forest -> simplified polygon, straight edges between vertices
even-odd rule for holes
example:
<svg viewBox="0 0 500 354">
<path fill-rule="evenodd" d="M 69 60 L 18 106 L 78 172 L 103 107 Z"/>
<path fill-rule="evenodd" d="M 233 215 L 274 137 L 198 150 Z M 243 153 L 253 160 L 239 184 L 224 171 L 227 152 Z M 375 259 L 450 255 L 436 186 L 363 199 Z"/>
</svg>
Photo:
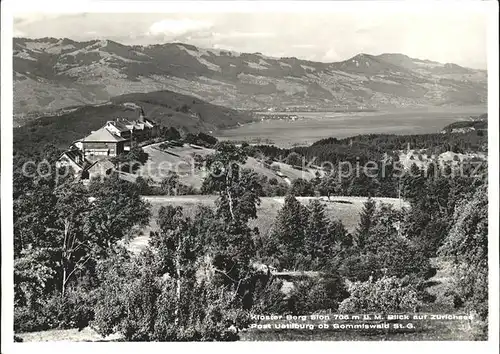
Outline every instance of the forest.
<svg viewBox="0 0 500 354">
<path fill-rule="evenodd" d="M 148 246 L 137 255 L 127 249 L 127 241 L 134 229 L 148 223 L 151 217 L 150 205 L 140 197 L 144 194 L 144 180 L 134 183 L 122 180 L 116 174 L 84 184 L 54 167 L 60 150 L 50 145 L 36 151 L 17 149 L 14 158 L 14 234 L 15 332 L 20 333 L 58 328 L 92 328 L 102 336 L 119 333 L 125 341 L 231 341 L 245 339 L 254 315 L 288 314 L 295 315 L 330 313 L 416 313 L 429 311 L 436 299 L 428 290 L 430 280 L 436 273 L 435 259 L 450 261 L 453 286 L 449 293 L 454 305 L 441 312 L 474 314 L 473 339 L 484 340 L 487 335 L 488 305 L 488 203 L 486 162 L 473 174 L 450 174 L 451 166 L 424 170 L 412 165 L 410 173 L 396 179 L 389 172 L 385 178 L 361 176 L 339 181 L 338 172 L 333 170 L 311 181 L 297 179 L 292 185 L 273 189 L 274 182 L 264 180 L 254 172 L 240 167 L 249 157 L 261 152 L 270 160 L 296 154 L 300 158 L 322 161 L 379 160 L 410 143 L 413 148 L 441 151 L 485 151 L 486 137 L 472 133 L 459 135 L 439 134 L 417 136 L 367 135 L 344 139 L 324 139 L 308 147 L 286 150 L 268 146 L 237 145 L 227 142 L 218 142 L 205 135 L 189 135 L 188 140 L 213 146 L 216 151 L 202 162 L 214 172 L 206 175 L 201 192 L 218 196 L 212 207 L 200 206 L 193 217 L 185 216 L 181 207 L 165 206 L 158 211 L 158 230 L 151 231 Z M 303 195 L 329 196 L 354 195 L 367 197 L 357 229 L 349 233 L 340 220 L 330 219 L 325 213 L 324 199 L 314 199 L 304 206 L 295 197 Z M 260 198 L 266 195 L 286 195 L 268 238 L 263 236 L 248 224 L 255 217 Z M 370 198 L 377 196 L 395 197 L 398 193 L 411 206 L 398 210 Z M 296 278 L 288 291 L 283 290 L 285 281 L 274 272 L 312 271 L 314 276 Z M 23 167 L 27 160 L 44 163 L 38 173 L 26 173 Z M 160 187 L 166 194 L 177 182 L 174 175 Z"/>
</svg>

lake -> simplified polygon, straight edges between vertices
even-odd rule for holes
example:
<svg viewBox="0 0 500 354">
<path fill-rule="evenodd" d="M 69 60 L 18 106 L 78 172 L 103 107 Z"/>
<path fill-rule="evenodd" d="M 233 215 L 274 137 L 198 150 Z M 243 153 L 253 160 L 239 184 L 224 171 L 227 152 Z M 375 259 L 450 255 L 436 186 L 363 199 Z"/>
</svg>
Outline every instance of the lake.
<svg viewBox="0 0 500 354">
<path fill-rule="evenodd" d="M 323 138 L 332 137 L 343 138 L 363 134 L 414 134 L 437 133 L 447 125 L 455 121 L 466 120 L 472 115 L 479 115 L 488 111 L 486 107 L 473 106 L 475 107 L 459 107 L 435 108 L 403 110 L 403 109 L 389 111 L 344 113 L 334 112 L 272 112 L 272 114 L 282 114 L 297 115 L 300 119 L 294 121 L 286 120 L 264 120 L 221 131 L 217 137 L 221 140 L 229 140 L 246 141 L 250 143 L 273 143 L 278 146 L 287 147 L 298 145 L 307 145 Z"/>
</svg>

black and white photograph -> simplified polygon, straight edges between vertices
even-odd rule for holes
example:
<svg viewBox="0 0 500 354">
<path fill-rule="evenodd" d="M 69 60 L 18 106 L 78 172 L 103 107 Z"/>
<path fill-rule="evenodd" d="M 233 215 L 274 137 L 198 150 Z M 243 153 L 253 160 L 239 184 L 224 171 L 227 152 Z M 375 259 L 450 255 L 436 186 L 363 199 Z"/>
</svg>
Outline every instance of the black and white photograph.
<svg viewBox="0 0 500 354">
<path fill-rule="evenodd" d="M 43 342 L 329 342 L 330 353 L 338 342 L 472 342 L 498 348 L 498 5 L 495 1 L 427 2 L 256 1 L 246 2 L 92 1 L 86 5 L 55 2 L 22 6 L 2 3 L 2 335 L 6 354 Z"/>
</svg>

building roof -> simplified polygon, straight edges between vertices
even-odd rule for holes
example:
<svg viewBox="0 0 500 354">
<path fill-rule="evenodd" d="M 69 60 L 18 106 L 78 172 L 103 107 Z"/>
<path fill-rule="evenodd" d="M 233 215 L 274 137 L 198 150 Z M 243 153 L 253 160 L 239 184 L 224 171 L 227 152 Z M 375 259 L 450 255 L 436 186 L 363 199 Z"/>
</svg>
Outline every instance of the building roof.
<svg viewBox="0 0 500 354">
<path fill-rule="evenodd" d="M 71 149 L 71 150 L 64 151 L 59 158 L 60 159 L 64 156 L 65 156 L 70 159 L 73 163 L 79 167 L 79 168 L 84 169 L 90 164 L 88 160 L 86 160 L 84 156 L 80 150 L 75 149 Z"/>
<path fill-rule="evenodd" d="M 126 125 L 127 122 L 115 121 L 109 121 L 108 123 L 112 125 L 116 128 L 121 132 L 125 132 L 130 130 Z"/>
<path fill-rule="evenodd" d="M 149 128 L 153 128 L 156 124 L 152 121 L 148 119 L 144 119 L 145 122 L 144 122 L 146 126 L 151 127 Z"/>
<path fill-rule="evenodd" d="M 118 142 L 125 141 L 127 140 L 111 133 L 104 127 L 103 127 L 98 130 L 92 133 L 88 136 L 82 139 L 81 141 L 84 142 Z"/>
<path fill-rule="evenodd" d="M 110 160 L 106 159 L 102 159 L 96 161 L 86 169 L 91 172 L 104 172 L 110 169 L 114 169 L 114 165 Z"/>
</svg>

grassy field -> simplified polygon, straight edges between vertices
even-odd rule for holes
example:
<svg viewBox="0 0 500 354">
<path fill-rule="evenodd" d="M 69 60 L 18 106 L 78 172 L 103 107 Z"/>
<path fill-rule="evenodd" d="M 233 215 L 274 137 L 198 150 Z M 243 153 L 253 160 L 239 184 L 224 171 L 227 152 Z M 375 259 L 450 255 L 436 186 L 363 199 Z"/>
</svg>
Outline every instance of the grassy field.
<svg viewBox="0 0 500 354">
<path fill-rule="evenodd" d="M 148 161 L 137 170 L 135 174 L 124 174 L 123 178 L 130 180 L 134 180 L 137 176 L 149 177 L 155 182 L 159 183 L 171 171 L 176 172 L 179 176 L 180 182 L 185 185 L 191 186 L 197 189 L 201 187 L 203 180 L 205 176 L 203 171 L 195 167 L 194 157 L 196 154 L 204 156 L 214 153 L 214 149 L 199 147 L 195 147 L 185 144 L 181 147 L 172 147 L 165 151 L 158 148 L 160 143 L 144 147 L 143 149 L 149 156 Z M 309 180 L 315 177 L 316 170 L 311 168 L 306 171 L 296 169 L 289 165 L 282 163 L 274 163 L 280 167 L 281 173 L 277 173 L 273 170 L 264 166 L 262 162 L 254 158 L 249 157 L 243 167 L 251 169 L 260 175 L 266 176 L 268 179 L 275 178 L 280 182 L 285 183 L 289 183 L 295 179 L 300 178 Z"/>
<path fill-rule="evenodd" d="M 473 106 L 469 107 L 436 107 L 419 110 L 405 110 L 401 109 L 392 111 L 340 113 L 336 112 L 286 112 L 290 114 L 296 114 L 300 119 L 295 121 L 279 120 L 268 120 L 245 124 L 241 126 L 221 131 L 217 138 L 224 140 L 231 140 L 257 142 L 264 140 L 271 141 L 275 144 L 282 147 L 290 147 L 296 145 L 307 145 L 324 138 L 331 137 L 343 138 L 363 134 L 413 134 L 438 133 L 447 125 L 457 121 L 466 120 L 472 115 L 478 115 L 487 111 L 486 107 Z"/>
<path fill-rule="evenodd" d="M 117 334 L 113 334 L 104 338 L 91 328 L 87 327 L 81 330 L 75 329 L 68 329 L 56 330 L 58 329 L 44 331 L 25 333 L 19 333 L 15 335 L 22 338 L 23 342 L 50 342 L 54 341 L 61 342 L 84 342 L 117 341 L 122 337 Z"/>
<path fill-rule="evenodd" d="M 193 216 L 198 204 L 212 206 L 217 196 L 194 195 L 196 196 L 178 196 L 174 197 L 162 196 L 145 196 L 144 199 L 151 203 L 153 217 L 150 223 L 146 228 L 139 230 L 135 236 L 129 244 L 129 248 L 134 251 L 138 251 L 147 244 L 148 237 L 151 230 L 157 229 L 156 217 L 161 206 L 168 205 L 182 206 L 186 216 Z M 331 218 L 336 218 L 342 221 L 345 226 L 349 231 L 353 231 L 359 222 L 359 214 L 367 197 L 334 197 L 328 202 L 326 197 L 321 197 L 326 207 L 327 215 Z M 250 227 L 258 227 L 261 235 L 265 237 L 268 233 L 275 218 L 279 210 L 283 207 L 284 197 L 263 197 L 257 209 L 257 219 L 250 221 Z M 375 201 L 390 204 L 397 208 L 401 206 L 399 199 L 393 198 L 374 198 Z M 298 200 L 306 205 L 315 197 L 297 197 Z"/>
</svg>

